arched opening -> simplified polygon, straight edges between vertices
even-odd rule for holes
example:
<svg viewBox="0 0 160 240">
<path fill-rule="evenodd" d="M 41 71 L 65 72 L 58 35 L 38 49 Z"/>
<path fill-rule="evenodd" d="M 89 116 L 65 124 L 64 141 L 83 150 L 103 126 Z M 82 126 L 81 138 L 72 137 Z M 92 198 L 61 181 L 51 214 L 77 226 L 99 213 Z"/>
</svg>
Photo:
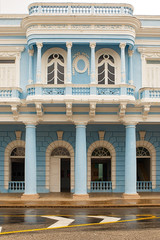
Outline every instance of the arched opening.
<svg viewBox="0 0 160 240">
<path fill-rule="evenodd" d="M 21 147 L 17 147 L 13 149 L 10 155 L 10 178 L 9 187 L 9 191 L 17 191 L 19 192 L 24 191 L 24 187 L 25 173 L 25 148 Z"/>
<path fill-rule="evenodd" d="M 111 155 L 109 151 L 104 147 L 98 147 L 92 152 L 91 159 L 91 191 L 94 192 L 111 191 L 112 187 L 111 178 Z"/>
<path fill-rule="evenodd" d="M 70 171 L 71 173 L 70 155 L 69 151 L 64 147 L 58 147 L 54 149 L 53 150 L 51 154 L 50 167 L 50 192 L 70 192 Z"/>
<path fill-rule="evenodd" d="M 140 191 L 145 191 L 150 190 L 152 189 L 151 174 L 151 158 L 150 153 L 147 148 L 143 147 L 138 147 L 136 148 L 137 164 L 137 190 Z"/>
</svg>

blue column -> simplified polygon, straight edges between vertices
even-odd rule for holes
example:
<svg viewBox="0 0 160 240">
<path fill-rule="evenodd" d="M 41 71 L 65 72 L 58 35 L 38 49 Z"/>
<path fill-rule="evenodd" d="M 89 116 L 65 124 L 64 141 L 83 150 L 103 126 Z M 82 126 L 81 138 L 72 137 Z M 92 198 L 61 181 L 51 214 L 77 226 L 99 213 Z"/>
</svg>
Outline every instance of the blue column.
<svg viewBox="0 0 160 240">
<path fill-rule="evenodd" d="M 125 49 L 126 43 L 122 43 L 119 45 L 121 49 L 121 83 L 126 83 L 126 77 L 125 62 Z"/>
<path fill-rule="evenodd" d="M 41 50 L 43 46 L 43 45 L 44 44 L 40 43 L 35 44 L 37 45 L 37 66 L 36 81 L 37 83 L 41 83 Z"/>
<path fill-rule="evenodd" d="M 95 42 L 91 42 L 90 44 L 91 52 L 91 83 L 96 83 L 95 68 L 95 51 L 96 43 Z"/>
<path fill-rule="evenodd" d="M 136 167 L 137 163 L 136 162 L 136 126 L 134 125 L 126 125 L 126 134 L 125 153 L 125 194 L 127 195 L 131 194 L 132 195 L 138 195 L 136 191 L 137 172 Z"/>
<path fill-rule="evenodd" d="M 33 64 L 33 58 L 34 50 L 33 49 L 29 49 L 28 51 L 29 55 L 29 76 L 28 83 L 31 84 L 33 83 L 33 66 L 32 68 Z"/>
<path fill-rule="evenodd" d="M 28 124 L 27 126 L 26 124 L 26 136 L 25 155 L 25 190 L 24 197 L 28 195 L 29 196 L 33 195 L 34 197 L 38 197 L 36 184 L 36 126 L 32 124 Z"/>
<path fill-rule="evenodd" d="M 129 83 L 132 84 L 133 84 L 133 57 L 132 59 L 133 53 L 135 51 L 131 50 L 128 50 L 129 60 Z"/>
<path fill-rule="evenodd" d="M 67 83 L 72 83 L 72 62 L 71 53 L 72 43 L 71 42 L 67 42 L 66 44 L 67 48 Z"/>
<path fill-rule="evenodd" d="M 87 162 L 86 143 L 86 126 L 84 125 L 77 125 L 76 128 L 76 146 L 75 165 L 75 195 L 87 195 Z"/>
</svg>

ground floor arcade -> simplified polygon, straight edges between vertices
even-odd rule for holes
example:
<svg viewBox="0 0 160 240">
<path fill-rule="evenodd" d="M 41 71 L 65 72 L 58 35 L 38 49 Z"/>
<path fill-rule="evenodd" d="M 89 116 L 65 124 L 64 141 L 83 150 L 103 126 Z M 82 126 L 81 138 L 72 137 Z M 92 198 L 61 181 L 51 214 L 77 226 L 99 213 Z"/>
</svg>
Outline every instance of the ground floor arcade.
<svg viewBox="0 0 160 240">
<path fill-rule="evenodd" d="M 31 195 L 38 196 L 37 193 L 58 192 L 72 192 L 75 196 L 80 195 L 86 195 L 90 192 L 118 192 L 135 195 L 139 192 L 159 192 L 160 180 L 160 146 L 160 131 L 158 131 L 158 125 L 137 125 L 132 124 L 124 126 L 119 124 L 115 125 L 108 124 L 106 125 L 91 124 L 87 126 L 83 124 L 76 125 L 37 125 L 29 124 L 25 126 L 23 125 L 1 126 L 0 137 L 1 144 L 0 153 L 0 167 L 1 171 L 0 188 L 0 192 L 23 192 L 25 197 Z"/>
</svg>

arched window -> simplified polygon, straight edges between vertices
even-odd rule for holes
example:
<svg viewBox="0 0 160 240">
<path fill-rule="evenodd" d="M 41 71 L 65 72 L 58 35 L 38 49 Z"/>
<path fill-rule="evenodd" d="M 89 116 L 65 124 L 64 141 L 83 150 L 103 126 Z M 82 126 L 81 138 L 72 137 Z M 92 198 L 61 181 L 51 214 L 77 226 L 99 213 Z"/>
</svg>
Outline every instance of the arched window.
<svg viewBox="0 0 160 240">
<path fill-rule="evenodd" d="M 102 54 L 98 59 L 98 84 L 115 84 L 115 61 L 113 57 L 109 54 Z"/>
<path fill-rule="evenodd" d="M 51 54 L 48 58 L 47 69 L 47 83 L 50 84 L 64 84 L 64 58 L 61 54 L 55 53 Z"/>
<path fill-rule="evenodd" d="M 22 147 L 17 147 L 13 149 L 10 156 L 11 164 L 11 181 L 24 181 L 24 171 L 25 155 L 25 149 Z"/>
<path fill-rule="evenodd" d="M 137 181 L 150 181 L 151 177 L 150 170 L 150 163 L 151 157 L 149 151 L 144 147 L 137 147 L 136 151 L 137 161 Z"/>
<path fill-rule="evenodd" d="M 66 51 L 60 48 L 51 48 L 44 53 L 42 57 L 42 78 L 44 83 L 47 84 L 63 84 L 65 83 L 66 75 L 66 66 L 67 62 L 66 60 L 67 56 Z"/>
<path fill-rule="evenodd" d="M 119 54 L 113 50 L 108 48 L 102 48 L 96 52 L 96 69 L 97 83 L 103 85 L 101 84 L 111 85 L 120 83 L 121 70 L 120 65 L 121 63 Z"/>
<path fill-rule="evenodd" d="M 98 147 L 92 152 L 91 163 L 91 181 L 111 181 L 111 155 L 109 151 L 104 147 Z"/>
</svg>

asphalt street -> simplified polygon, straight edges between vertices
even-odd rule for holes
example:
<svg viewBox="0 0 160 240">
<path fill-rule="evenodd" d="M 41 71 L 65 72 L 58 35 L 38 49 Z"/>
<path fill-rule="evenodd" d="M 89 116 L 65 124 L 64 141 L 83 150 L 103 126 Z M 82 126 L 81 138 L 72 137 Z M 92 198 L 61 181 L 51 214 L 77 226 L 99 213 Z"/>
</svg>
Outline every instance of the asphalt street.
<svg viewBox="0 0 160 240">
<path fill-rule="evenodd" d="M 38 209 L 32 209 L 28 208 L 20 209 L 16 208 L 12 209 L 6 208 L 0 210 L 0 239 L 15 240 L 15 239 L 19 240 L 42 239 L 48 240 L 52 239 L 57 240 L 69 240 L 76 239 L 74 240 L 85 239 L 108 239 L 147 239 L 160 239 L 160 208 L 104 208 L 104 209 L 70 208 L 56 209 L 58 208 Z"/>
</svg>

